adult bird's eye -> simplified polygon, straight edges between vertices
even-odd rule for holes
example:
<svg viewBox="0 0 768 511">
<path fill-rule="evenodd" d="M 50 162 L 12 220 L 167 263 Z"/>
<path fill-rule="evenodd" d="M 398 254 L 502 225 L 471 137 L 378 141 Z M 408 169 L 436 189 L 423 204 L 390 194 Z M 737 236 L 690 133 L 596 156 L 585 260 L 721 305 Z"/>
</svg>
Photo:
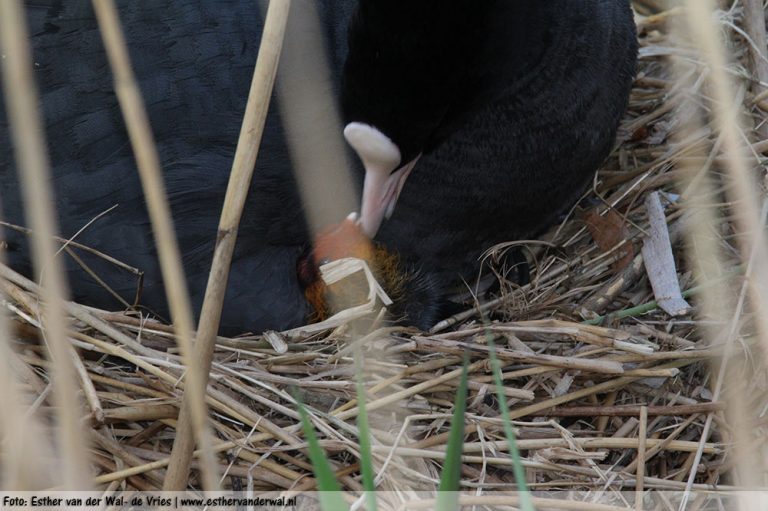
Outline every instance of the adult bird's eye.
<svg viewBox="0 0 768 511">
<path fill-rule="evenodd" d="M 331 262 L 330 258 L 326 258 L 328 257 L 322 259 L 318 262 L 318 266 L 322 266 Z"/>
</svg>

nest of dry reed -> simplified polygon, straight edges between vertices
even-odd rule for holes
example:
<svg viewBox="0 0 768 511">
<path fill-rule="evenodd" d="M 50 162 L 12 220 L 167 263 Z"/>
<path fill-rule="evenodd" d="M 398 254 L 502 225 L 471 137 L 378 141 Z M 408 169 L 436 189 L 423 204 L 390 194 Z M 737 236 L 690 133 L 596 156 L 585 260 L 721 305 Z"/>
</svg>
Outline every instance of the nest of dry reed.
<svg viewBox="0 0 768 511">
<path fill-rule="evenodd" d="M 724 350 L 706 337 L 708 319 L 697 306 L 701 294 L 713 292 L 710 283 L 695 278 L 683 234 L 687 208 L 679 199 L 680 163 L 693 145 L 711 145 L 717 133 L 705 128 L 683 142 L 675 142 L 677 82 L 668 57 L 688 58 L 687 50 L 671 42 L 669 24 L 680 11 L 638 15 L 641 45 L 639 72 L 617 149 L 603 167 L 588 195 L 543 242 L 527 244 L 533 265 L 532 283 L 521 288 L 503 281 L 501 295 L 424 333 L 402 328 L 377 328 L 360 339 L 343 327 L 310 335 L 285 336 L 274 333 L 248 338 L 218 339 L 207 398 L 224 487 L 255 490 L 313 490 L 315 483 L 291 387 L 296 387 L 312 411 L 312 421 L 346 491 L 360 492 L 354 373 L 351 342 L 360 345 L 365 361 L 369 420 L 373 427 L 373 453 L 381 490 L 432 490 L 439 480 L 463 352 L 470 352 L 468 404 L 462 478 L 464 487 L 484 491 L 511 491 L 514 481 L 488 360 L 487 333 L 494 337 L 503 366 L 505 389 L 530 486 L 534 490 L 664 489 L 683 490 L 692 473 L 693 490 L 733 485 L 734 456 L 726 449 L 734 439 L 733 425 L 725 409 L 726 395 L 715 391 L 717 373 L 711 369 Z M 177 426 L 183 369 L 171 328 L 153 321 L 72 305 L 67 308 L 74 321 L 70 333 L 84 404 L 90 412 L 82 421 L 91 442 L 91 464 L 99 487 L 151 490 L 161 489 Z M 48 395 L 49 359 L 39 331 L 37 287 L 6 269 L 4 283 L 17 332 L 13 362 L 26 390 L 36 398 L 33 409 L 44 417 L 55 414 Z M 651 230 L 647 198 L 659 190 L 669 229 L 680 290 L 690 290 L 691 311 L 672 317 L 657 306 L 641 250 Z M 722 214 L 710 232 L 730 256 L 724 261 L 728 271 L 713 280 L 738 285 L 741 279 L 737 232 L 726 204 L 714 200 L 711 206 Z M 720 21 L 741 66 L 732 68 L 751 91 L 748 43 L 735 27 L 743 27 L 739 8 L 721 13 Z M 748 393 L 745 419 L 754 442 L 764 440 L 765 378 L 757 376 L 742 389 Z M 738 318 L 742 334 L 733 358 L 758 376 L 764 362 L 753 351 L 750 317 L 745 311 Z M 706 90 L 699 84 L 687 93 L 706 104 Z M 746 94 L 743 104 L 754 111 L 754 95 Z M 752 151 L 761 155 L 768 147 L 758 141 Z M 189 485 L 199 485 L 194 463 Z M 640 11 L 653 2 L 637 2 Z M 715 153 L 708 165 L 720 164 Z"/>
</svg>

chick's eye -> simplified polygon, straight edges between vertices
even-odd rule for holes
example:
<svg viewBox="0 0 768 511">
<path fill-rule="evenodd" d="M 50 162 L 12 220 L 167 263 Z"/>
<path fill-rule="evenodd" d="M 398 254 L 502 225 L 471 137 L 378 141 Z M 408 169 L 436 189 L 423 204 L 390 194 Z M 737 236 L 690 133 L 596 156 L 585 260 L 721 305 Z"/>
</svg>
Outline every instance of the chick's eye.
<svg viewBox="0 0 768 511">
<path fill-rule="evenodd" d="M 330 258 L 326 258 L 328 257 L 322 259 L 318 262 L 318 266 L 322 266 L 330 263 L 331 262 Z"/>
</svg>

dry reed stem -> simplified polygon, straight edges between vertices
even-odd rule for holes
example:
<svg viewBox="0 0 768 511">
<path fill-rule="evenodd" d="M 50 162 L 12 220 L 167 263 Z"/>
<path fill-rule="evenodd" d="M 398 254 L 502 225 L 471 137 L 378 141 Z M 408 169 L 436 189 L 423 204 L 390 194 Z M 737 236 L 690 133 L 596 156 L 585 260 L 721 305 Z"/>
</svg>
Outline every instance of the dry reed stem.
<svg viewBox="0 0 768 511">
<path fill-rule="evenodd" d="M 74 366 L 87 402 L 91 411 L 91 416 L 97 427 L 103 426 L 105 417 L 103 409 L 97 392 L 86 368 L 80 357 L 73 347 L 69 346 L 69 352 Z"/>
<path fill-rule="evenodd" d="M 641 443 L 645 442 L 648 447 L 656 447 L 662 444 L 663 440 L 659 439 L 597 437 L 593 438 L 549 439 L 518 439 L 518 447 L 522 450 L 533 450 L 560 447 L 578 447 L 586 449 L 611 449 L 615 448 L 638 449 Z M 484 452 L 486 449 L 492 451 L 505 451 L 509 448 L 505 440 L 479 443 L 468 442 L 464 444 L 463 452 L 468 453 Z M 689 452 L 695 452 L 698 446 L 698 442 L 688 441 L 672 441 L 665 444 L 665 448 L 672 451 Z M 709 454 L 720 452 L 715 444 L 707 443 L 704 447 Z M 435 452 L 445 452 L 447 446 L 439 446 L 434 449 Z M 421 449 L 410 450 L 405 446 L 401 452 L 425 451 Z"/>
<path fill-rule="evenodd" d="M 739 239 L 742 257 L 748 262 L 748 277 L 735 306 L 731 329 L 726 339 L 729 348 L 735 340 L 739 323 L 738 318 L 742 314 L 745 291 L 749 292 L 752 307 L 755 312 L 754 320 L 757 337 L 764 347 L 768 344 L 768 319 L 764 313 L 768 304 L 768 280 L 768 254 L 765 247 L 764 214 L 761 214 L 754 179 L 747 164 L 742 141 L 742 129 L 739 123 L 740 113 L 733 105 L 732 98 L 733 87 L 725 70 L 727 62 L 725 51 L 712 20 L 713 4 L 709 1 L 695 1 L 686 0 L 688 29 L 709 68 L 708 76 L 712 91 L 712 109 L 714 113 L 714 124 L 720 134 L 724 154 L 727 158 L 725 166 L 730 178 L 728 191 L 734 203 L 738 201 L 739 207 L 734 209 L 733 215 L 742 235 Z M 690 471 L 687 481 L 686 494 L 680 508 L 685 508 L 701 457 L 701 448 L 693 458 L 689 459 Z M 718 399 L 724 383 L 730 350 L 726 351 L 716 383 L 712 399 Z M 701 438 L 702 444 L 708 438 L 714 415 L 710 413 L 707 418 Z M 714 251 L 707 257 L 716 256 L 718 252 Z M 710 311 L 716 306 L 711 303 Z"/>
<path fill-rule="evenodd" d="M 753 94 L 757 97 L 768 92 L 768 49 L 766 45 L 766 30 L 763 0 L 742 0 L 744 12 L 743 23 L 748 39 L 747 43 L 750 55 L 751 65 L 755 82 L 752 89 Z M 768 138 L 768 125 L 765 121 L 765 114 L 768 110 L 768 102 L 754 99 L 762 113 L 758 110 L 756 131 L 762 139 Z"/>
<path fill-rule="evenodd" d="M 531 503 L 538 509 L 553 509 L 571 511 L 627 511 L 626 507 L 615 506 L 591 502 L 584 502 L 538 497 L 531 497 Z M 508 506 L 516 508 L 520 505 L 521 498 L 517 496 L 468 496 L 462 495 L 458 498 L 460 506 L 491 506 L 495 508 L 502 506 Z M 424 499 L 403 503 L 398 509 L 398 511 L 430 509 L 435 509 L 436 499 Z"/>
<path fill-rule="evenodd" d="M 22 4 L 16 0 L 0 2 L 0 41 L 3 52 L 2 60 L 5 97 L 12 135 L 16 145 L 16 155 L 26 215 L 34 232 L 32 239 L 33 264 L 43 283 L 41 296 L 45 304 L 42 318 L 51 358 L 53 362 L 54 396 L 58 406 L 58 422 L 57 435 L 65 487 L 74 490 L 83 490 L 90 487 L 86 442 L 79 427 L 80 404 L 77 398 L 74 373 L 65 335 L 66 325 L 62 302 L 68 294 L 61 260 L 55 257 L 53 237 L 57 232 L 50 182 L 50 167 L 41 116 L 38 107 L 38 95 L 32 73 L 32 61 Z"/>
<path fill-rule="evenodd" d="M 310 233 L 315 234 L 329 225 L 339 223 L 350 213 L 358 209 L 357 195 L 342 135 L 343 126 L 335 101 L 328 57 L 325 53 L 325 43 L 317 3 L 304 1 L 297 3 L 288 20 L 287 33 L 277 84 L 280 100 L 278 104 L 290 152 L 293 171 Z"/>
<path fill-rule="evenodd" d="M 106 322 L 101 320 L 89 312 L 87 308 L 73 302 L 64 302 L 63 306 L 67 313 L 88 326 L 98 331 L 119 344 L 130 348 L 143 356 L 152 357 L 160 354 L 148 348 Z M 18 288 L 14 289 L 13 284 L 35 295 L 40 295 L 41 288 L 31 281 L 22 276 L 5 265 L 0 263 L 0 273 L 5 291 L 9 294 L 13 293 L 17 300 L 25 301 Z"/>
<path fill-rule="evenodd" d="M 635 499 L 635 510 L 640 511 L 644 510 L 643 501 L 643 495 L 644 491 L 643 484 L 646 462 L 646 451 L 648 444 L 647 431 L 648 421 L 648 410 L 646 406 L 641 407 L 638 437 L 639 441 L 636 460 L 637 466 L 636 479 L 637 479 Z M 660 445 L 660 443 L 655 445 Z"/>
<path fill-rule="evenodd" d="M 126 43 L 121 29 L 116 6 L 113 0 L 92 0 L 114 78 L 115 88 L 134 152 L 153 229 L 164 283 L 178 344 L 186 361 L 187 372 L 186 377 L 190 383 L 185 394 L 196 439 L 203 452 L 202 462 L 203 488 L 213 491 L 219 488 L 215 457 L 210 447 L 212 441 L 207 419 L 204 392 L 207 370 L 196 361 L 192 341 L 192 334 L 195 329 L 191 304 L 164 184 L 160 163 L 140 90 L 132 69 Z"/>
<path fill-rule="evenodd" d="M 5 447 L 2 456 L 2 471 L 0 475 L 0 485 L 5 490 L 32 490 L 51 484 L 49 472 L 44 461 L 44 453 L 51 450 L 46 441 L 39 441 L 42 436 L 41 426 L 36 415 L 29 415 L 25 409 L 24 396 L 20 383 L 32 384 L 34 394 L 45 395 L 45 385 L 23 364 L 12 350 L 11 343 L 10 327 L 6 311 L 0 311 L 0 387 L 0 407 L 3 411 L 2 429 L 5 440 Z"/>
<path fill-rule="evenodd" d="M 201 313 L 196 345 L 195 361 L 205 375 L 209 372 L 225 294 L 231 260 L 236 240 L 238 227 L 251 179 L 260 143 L 275 77 L 291 0 L 274 0 L 269 3 L 259 54 L 254 73 L 248 100 L 219 225 L 214 255 Z M 193 421 L 193 401 L 185 395 L 180 413 L 176 439 L 174 443 L 173 458 L 165 485 L 167 490 L 179 490 L 185 487 L 194 443 L 193 438 L 198 422 Z M 194 387 L 194 393 L 204 393 L 205 385 L 201 382 Z"/>
<path fill-rule="evenodd" d="M 716 411 L 723 410 L 726 406 L 722 403 L 711 402 L 691 405 L 652 406 L 608 406 L 604 405 L 588 407 L 589 406 L 564 408 L 556 408 L 549 411 L 545 414 L 560 417 L 593 417 L 598 416 L 611 417 L 622 416 L 631 417 L 640 415 L 642 409 L 645 409 L 648 415 L 653 416 L 664 415 L 680 417 L 690 415 L 694 415 L 711 411 Z"/>
</svg>

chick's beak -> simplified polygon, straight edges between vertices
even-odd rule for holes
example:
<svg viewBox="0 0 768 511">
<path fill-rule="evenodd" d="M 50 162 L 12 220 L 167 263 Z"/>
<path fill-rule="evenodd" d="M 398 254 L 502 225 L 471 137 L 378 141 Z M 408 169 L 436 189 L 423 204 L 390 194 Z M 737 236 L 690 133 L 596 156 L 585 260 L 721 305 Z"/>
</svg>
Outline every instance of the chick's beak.
<svg viewBox="0 0 768 511">
<path fill-rule="evenodd" d="M 365 176 L 360 214 L 360 223 L 365 234 L 371 238 L 375 236 L 384 218 L 389 218 L 392 214 L 405 182 L 419 157 L 401 166 L 401 153 L 397 146 L 385 135 L 375 127 L 360 123 L 349 123 L 344 130 L 345 138 L 361 159 L 365 169 Z"/>
</svg>

